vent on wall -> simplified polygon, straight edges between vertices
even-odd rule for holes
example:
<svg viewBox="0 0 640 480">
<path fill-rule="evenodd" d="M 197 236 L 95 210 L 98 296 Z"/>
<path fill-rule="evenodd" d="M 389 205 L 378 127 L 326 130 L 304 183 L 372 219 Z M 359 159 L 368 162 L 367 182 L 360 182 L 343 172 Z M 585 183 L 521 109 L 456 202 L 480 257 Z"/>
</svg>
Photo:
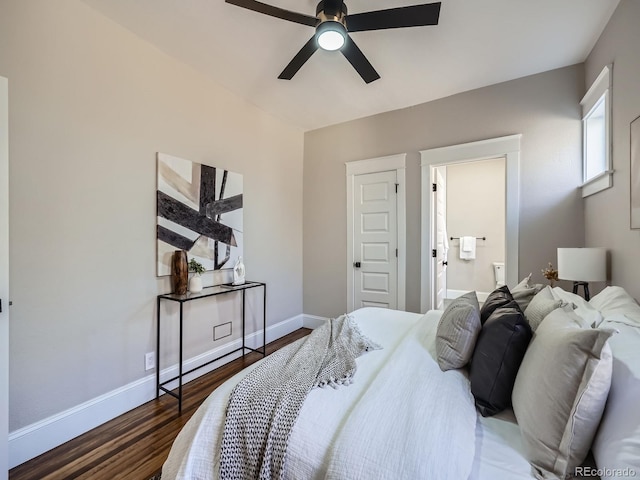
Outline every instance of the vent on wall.
<svg viewBox="0 0 640 480">
<path fill-rule="evenodd" d="M 217 325 L 213 327 L 213 340 L 216 341 L 223 338 L 230 336 L 232 333 L 232 322 L 228 322 L 223 324 Z"/>
</svg>

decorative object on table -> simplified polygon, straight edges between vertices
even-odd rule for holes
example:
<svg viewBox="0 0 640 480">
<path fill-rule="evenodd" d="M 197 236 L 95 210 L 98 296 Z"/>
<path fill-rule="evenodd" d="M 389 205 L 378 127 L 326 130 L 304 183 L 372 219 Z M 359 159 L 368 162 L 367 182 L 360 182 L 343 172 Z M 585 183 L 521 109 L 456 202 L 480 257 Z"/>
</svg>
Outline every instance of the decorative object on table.
<svg viewBox="0 0 640 480">
<path fill-rule="evenodd" d="M 550 261 L 547 268 L 543 269 L 542 270 L 543 275 L 548 281 L 549 279 L 549 285 L 553 287 L 556 280 L 557 282 L 558 278 L 558 270 L 554 269 L 552 264 Z"/>
<path fill-rule="evenodd" d="M 237 260 L 235 265 L 233 269 L 233 285 L 241 285 L 245 283 L 245 267 L 242 261 L 241 255 Z"/>
<path fill-rule="evenodd" d="M 189 291 L 192 293 L 197 293 L 201 292 L 203 287 L 202 282 L 201 274 L 205 272 L 204 266 L 197 261 L 193 258 L 191 258 L 188 265 L 190 271 L 195 273 L 192 276 L 189 281 Z"/>
<path fill-rule="evenodd" d="M 188 273 L 187 252 L 184 250 L 177 250 L 173 252 L 171 267 L 172 292 L 181 295 L 187 293 Z"/>
<path fill-rule="evenodd" d="M 630 197 L 630 229 L 640 229 L 640 116 L 631 122 L 630 127 L 630 176 L 631 180 Z"/>
<path fill-rule="evenodd" d="M 573 281 L 573 293 L 577 294 L 579 285 L 584 288 L 584 298 L 588 301 L 590 297 L 588 282 L 606 281 L 606 249 L 602 248 L 558 248 L 557 252 L 558 260 L 558 279 L 569 280 Z"/>
<path fill-rule="evenodd" d="M 157 275 L 162 276 L 171 274 L 171 255 L 176 248 L 186 250 L 190 257 L 196 257 L 206 270 L 231 269 L 243 250 L 243 176 L 223 169 L 200 164 L 158 152 L 157 159 Z"/>
</svg>

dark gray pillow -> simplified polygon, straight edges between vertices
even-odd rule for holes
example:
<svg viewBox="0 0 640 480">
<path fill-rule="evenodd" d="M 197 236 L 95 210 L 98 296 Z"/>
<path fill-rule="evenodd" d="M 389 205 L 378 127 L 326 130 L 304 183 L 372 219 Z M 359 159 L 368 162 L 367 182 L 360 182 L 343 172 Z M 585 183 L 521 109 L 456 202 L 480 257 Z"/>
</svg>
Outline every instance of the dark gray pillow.
<svg viewBox="0 0 640 480">
<path fill-rule="evenodd" d="M 442 371 L 461 368 L 467 365 L 472 355 L 481 326 L 480 320 L 479 305 L 475 290 L 455 299 L 445 310 L 438 325 L 436 337 L 436 345 L 437 361 Z"/>
<path fill-rule="evenodd" d="M 494 310 L 483 326 L 477 340 L 470 367 L 470 375 L 471 391 L 474 396 L 477 409 L 485 417 L 497 414 L 511 405 L 511 396 L 517 373 L 532 336 L 531 329 L 517 303 L 513 299 L 510 303 Z"/>
<path fill-rule="evenodd" d="M 495 310 L 509 303 L 514 300 L 510 292 L 508 287 L 505 285 L 496 289 L 490 293 L 484 303 L 480 312 L 481 318 L 481 322 L 483 325 L 486 321 Z"/>
</svg>

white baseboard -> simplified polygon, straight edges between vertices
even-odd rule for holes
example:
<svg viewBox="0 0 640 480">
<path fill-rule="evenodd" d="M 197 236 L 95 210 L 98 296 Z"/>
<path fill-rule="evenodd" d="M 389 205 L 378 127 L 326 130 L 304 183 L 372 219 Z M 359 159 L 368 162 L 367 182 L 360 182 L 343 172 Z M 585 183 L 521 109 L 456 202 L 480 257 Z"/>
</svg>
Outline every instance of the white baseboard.
<svg viewBox="0 0 640 480">
<path fill-rule="evenodd" d="M 447 294 L 446 292 L 447 299 L 454 299 L 465 294 L 469 292 L 469 290 L 457 290 L 447 289 Z M 485 302 L 490 292 L 476 292 L 477 298 L 480 303 Z"/>
<path fill-rule="evenodd" d="M 317 328 L 323 325 L 329 319 L 325 317 L 315 316 L 316 315 L 303 314 L 303 327 L 313 329 Z"/>
<path fill-rule="evenodd" d="M 156 377 L 154 373 L 145 377 L 57 414 L 9 433 L 9 469 L 19 465 L 155 398 L 156 386 Z M 268 327 L 266 334 L 267 343 L 273 341 L 300 328 L 305 324 L 307 316 L 301 314 Z M 241 347 L 241 338 L 225 345 L 184 361 L 184 370 L 188 370 L 235 349 Z M 240 356 L 240 352 L 228 356 L 184 377 L 184 382 L 194 379 Z M 246 336 L 246 345 L 252 348 L 262 346 L 262 330 Z M 177 375 L 178 368 L 176 364 L 161 371 L 161 380 L 171 378 Z"/>
</svg>

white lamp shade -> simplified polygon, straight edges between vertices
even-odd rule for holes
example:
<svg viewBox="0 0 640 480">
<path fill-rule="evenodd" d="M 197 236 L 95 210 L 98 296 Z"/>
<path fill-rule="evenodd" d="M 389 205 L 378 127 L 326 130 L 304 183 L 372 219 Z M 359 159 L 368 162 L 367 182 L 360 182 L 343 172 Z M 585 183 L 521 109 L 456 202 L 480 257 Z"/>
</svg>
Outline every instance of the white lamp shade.
<svg viewBox="0 0 640 480">
<path fill-rule="evenodd" d="M 565 280 L 589 282 L 606 280 L 606 249 L 602 248 L 557 248 L 558 274 L 558 278 Z"/>
</svg>

